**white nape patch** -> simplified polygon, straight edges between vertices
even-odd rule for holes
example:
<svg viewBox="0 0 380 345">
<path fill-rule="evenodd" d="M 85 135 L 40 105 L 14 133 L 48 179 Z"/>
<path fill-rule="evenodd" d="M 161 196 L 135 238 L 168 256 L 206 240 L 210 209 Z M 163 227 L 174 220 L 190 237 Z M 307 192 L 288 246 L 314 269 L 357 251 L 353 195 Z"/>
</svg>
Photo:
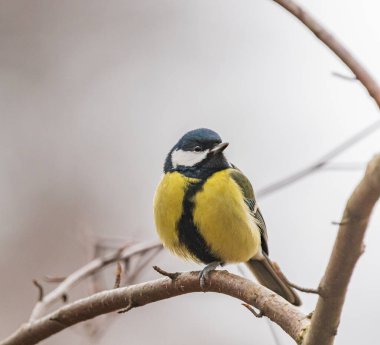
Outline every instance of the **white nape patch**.
<svg viewBox="0 0 380 345">
<path fill-rule="evenodd" d="M 176 150 L 172 152 L 171 158 L 173 167 L 175 168 L 180 165 L 181 166 L 185 166 L 190 167 L 200 162 L 206 158 L 209 152 L 208 148 L 207 150 L 199 152 L 193 151 Z"/>
</svg>

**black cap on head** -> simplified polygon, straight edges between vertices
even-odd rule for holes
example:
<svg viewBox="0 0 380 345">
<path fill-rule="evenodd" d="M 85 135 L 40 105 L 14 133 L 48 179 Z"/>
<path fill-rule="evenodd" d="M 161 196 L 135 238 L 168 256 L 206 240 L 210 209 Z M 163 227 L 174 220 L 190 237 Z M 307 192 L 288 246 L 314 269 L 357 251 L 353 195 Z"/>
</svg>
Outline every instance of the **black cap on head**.
<svg viewBox="0 0 380 345">
<path fill-rule="evenodd" d="M 175 171 L 179 171 L 188 176 L 197 177 L 200 175 L 208 174 L 212 171 L 224 169 L 229 166 L 229 165 L 222 152 L 228 145 L 227 143 L 222 143 L 222 140 L 218 133 L 212 130 L 205 128 L 201 128 L 192 130 L 183 135 L 167 156 L 164 167 L 164 172 Z"/>
<path fill-rule="evenodd" d="M 174 148 L 177 149 L 181 149 L 185 151 L 191 151 L 195 146 L 199 145 L 203 148 L 212 148 L 216 144 L 221 143 L 222 141 L 218 133 L 206 128 L 201 128 L 190 131 L 183 135 Z"/>
</svg>

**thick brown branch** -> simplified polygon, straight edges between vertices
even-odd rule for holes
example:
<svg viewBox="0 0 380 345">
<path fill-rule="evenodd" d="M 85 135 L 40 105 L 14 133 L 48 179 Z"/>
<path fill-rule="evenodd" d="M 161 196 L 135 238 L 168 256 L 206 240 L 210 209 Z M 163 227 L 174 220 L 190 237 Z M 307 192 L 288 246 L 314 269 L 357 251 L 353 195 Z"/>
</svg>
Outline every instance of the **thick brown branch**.
<svg viewBox="0 0 380 345">
<path fill-rule="evenodd" d="M 193 292 L 202 292 L 199 282 L 199 271 L 179 274 L 175 280 L 164 278 L 136 285 L 101 292 L 63 307 L 52 313 L 39 319 L 25 324 L 8 338 L 1 342 L 0 345 L 32 345 L 72 325 L 95 317 L 99 315 L 123 309 L 130 309 L 161 300 Z M 207 291 L 225 294 L 236 298 L 258 309 L 266 316 L 283 328 L 292 338 L 300 344 L 305 332 L 311 321 L 295 307 L 279 296 L 257 283 L 224 271 L 216 271 L 211 273 L 208 279 Z"/>
<path fill-rule="evenodd" d="M 380 155 L 376 155 L 371 161 L 368 166 L 364 177 L 354 191 L 347 203 L 339 230 L 331 256 L 324 277 L 321 282 L 319 290 L 320 294 L 315 311 L 312 318 L 310 329 L 308 333 L 305 345 L 329 345 L 333 344 L 338 327 L 348 285 L 356 263 L 363 251 L 363 240 L 371 212 L 380 195 Z"/>
<path fill-rule="evenodd" d="M 123 260 L 139 253 L 145 252 L 152 249 L 162 247 L 162 245 L 156 241 L 139 243 L 123 249 L 115 251 L 115 252 L 107 256 L 94 259 L 87 264 L 71 274 L 60 284 L 55 289 L 45 296 L 35 305 L 31 315 L 30 320 L 35 320 L 45 313 L 47 307 L 60 300 L 67 294 L 68 290 L 85 278 L 93 274 L 106 266 L 119 260 Z"/>
<path fill-rule="evenodd" d="M 353 72 L 355 76 L 367 90 L 369 94 L 375 101 L 378 107 L 380 108 L 380 86 L 360 62 L 353 56 L 351 52 L 328 31 L 312 16 L 294 1 L 290 0 L 273 0 L 288 11 L 298 19 L 311 31 L 315 34 L 318 39 L 322 42 Z"/>
</svg>

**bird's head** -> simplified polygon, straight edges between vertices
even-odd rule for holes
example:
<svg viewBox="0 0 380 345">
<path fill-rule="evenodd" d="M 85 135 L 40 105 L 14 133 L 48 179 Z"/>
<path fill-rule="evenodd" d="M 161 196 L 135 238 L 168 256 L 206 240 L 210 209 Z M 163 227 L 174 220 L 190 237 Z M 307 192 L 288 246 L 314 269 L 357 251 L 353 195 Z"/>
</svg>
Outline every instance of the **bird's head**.
<svg viewBox="0 0 380 345">
<path fill-rule="evenodd" d="M 203 128 L 199 128 L 188 132 L 183 136 L 179 140 L 169 153 L 166 159 L 164 167 L 164 172 L 177 171 L 183 172 L 185 175 L 193 177 L 200 177 L 203 175 L 227 168 L 230 166 L 223 153 L 224 149 L 228 146 L 228 143 L 222 141 L 219 135 L 215 132 L 209 129 Z"/>
</svg>

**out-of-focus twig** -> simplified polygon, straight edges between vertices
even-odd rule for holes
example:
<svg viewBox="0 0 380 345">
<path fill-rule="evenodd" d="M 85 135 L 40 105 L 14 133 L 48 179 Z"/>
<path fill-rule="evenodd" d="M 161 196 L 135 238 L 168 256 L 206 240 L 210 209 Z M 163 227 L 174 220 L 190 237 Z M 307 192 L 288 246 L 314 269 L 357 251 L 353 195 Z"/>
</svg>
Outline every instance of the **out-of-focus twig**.
<svg viewBox="0 0 380 345">
<path fill-rule="evenodd" d="M 33 280 L 33 284 L 37 287 L 38 291 L 38 299 L 36 300 L 41 301 L 42 301 L 42 300 L 44 296 L 44 290 L 42 286 L 37 280 Z"/>
<path fill-rule="evenodd" d="M 149 262 L 151 262 L 153 258 L 155 258 L 159 252 L 160 250 L 161 252 L 162 247 L 157 247 L 156 249 L 152 249 L 152 250 L 146 253 L 144 253 L 145 255 L 137 259 L 139 259 L 128 271 L 128 277 L 126 274 L 123 282 L 124 284 L 125 285 L 134 284 L 138 278 L 141 273 L 143 272 L 143 268 L 148 266 Z"/>
<path fill-rule="evenodd" d="M 339 72 L 333 71 L 331 74 L 335 77 L 348 81 L 357 81 L 358 79 L 354 76 L 350 76 L 343 74 Z"/>
<path fill-rule="evenodd" d="M 367 137 L 376 130 L 380 128 L 380 120 L 378 120 L 373 123 L 357 133 L 334 148 L 324 155 L 319 159 L 315 162 L 308 166 L 286 177 L 263 188 L 257 190 L 257 195 L 261 197 L 268 195 L 298 181 L 315 172 L 325 167 L 329 163 L 331 159 L 337 156 L 360 141 Z"/>
<path fill-rule="evenodd" d="M 364 171 L 366 166 L 366 164 L 365 163 L 355 162 L 330 162 L 323 167 L 323 170 L 336 171 Z"/>
<path fill-rule="evenodd" d="M 43 277 L 43 280 L 48 283 L 59 283 L 63 282 L 66 278 L 67 277 L 52 276 L 48 276 L 48 275 Z"/>
<path fill-rule="evenodd" d="M 272 0 L 281 6 L 303 23 L 309 30 L 315 34 L 317 38 L 327 46 L 354 74 L 354 79 L 358 80 L 367 90 L 369 94 L 374 100 L 380 109 L 380 86 L 366 69 L 341 42 L 336 39 L 331 33 L 303 8 L 293 0 Z M 258 190 L 258 196 L 265 196 L 283 188 L 317 171 L 327 164 L 333 158 L 354 144 L 367 136 L 379 127 L 380 122 L 376 122 L 329 152 L 314 163 L 303 169 L 263 188 Z"/>
<path fill-rule="evenodd" d="M 117 261 L 117 266 L 115 275 L 115 279 L 114 288 L 119 288 L 120 286 L 122 271 L 122 267 L 119 261 Z"/>
<path fill-rule="evenodd" d="M 93 274 L 109 264 L 119 260 L 124 260 L 134 255 L 161 247 L 163 245 L 156 241 L 147 242 L 139 243 L 129 247 L 120 249 L 106 256 L 94 259 L 87 264 L 71 274 L 60 284 L 52 291 L 48 294 L 44 296 L 42 300 L 36 303 L 31 315 L 30 320 L 35 320 L 45 313 L 47 307 L 60 300 L 63 295 L 67 294 L 68 290 L 85 278 Z"/>
</svg>

